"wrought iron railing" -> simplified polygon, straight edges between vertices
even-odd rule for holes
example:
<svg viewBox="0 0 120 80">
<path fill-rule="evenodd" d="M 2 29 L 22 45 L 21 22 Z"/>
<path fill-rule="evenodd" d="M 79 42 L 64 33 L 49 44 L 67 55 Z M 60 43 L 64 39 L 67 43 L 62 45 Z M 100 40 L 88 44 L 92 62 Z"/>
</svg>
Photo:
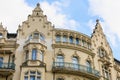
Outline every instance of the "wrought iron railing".
<svg viewBox="0 0 120 80">
<path fill-rule="evenodd" d="M 93 74 L 94 76 L 99 77 L 100 76 L 99 71 L 96 70 L 90 67 L 88 67 L 83 65 L 71 63 L 65 62 L 53 62 L 53 70 L 55 68 L 59 69 L 57 68 L 61 69 L 65 69 L 68 70 L 66 69 L 74 71 L 72 70 L 76 71 L 79 71 L 85 73 Z"/>
<path fill-rule="evenodd" d="M 15 67 L 15 64 L 13 63 L 0 63 L 0 69 L 13 69 L 14 71 Z"/>
</svg>

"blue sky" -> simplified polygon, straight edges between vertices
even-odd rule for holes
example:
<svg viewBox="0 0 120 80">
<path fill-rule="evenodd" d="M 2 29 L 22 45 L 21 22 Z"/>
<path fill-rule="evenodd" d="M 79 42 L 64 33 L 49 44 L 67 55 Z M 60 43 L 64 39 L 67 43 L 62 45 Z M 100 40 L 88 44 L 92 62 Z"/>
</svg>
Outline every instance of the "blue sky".
<svg viewBox="0 0 120 80">
<path fill-rule="evenodd" d="M 100 22 L 112 49 L 114 54 L 114 57 L 120 60 L 120 38 L 120 30 L 119 26 L 120 16 L 119 17 L 120 11 L 120 0 L 11 0 L 2 0 L 0 4 L 1 15 L 0 16 L 0 20 L 4 26 L 8 28 L 6 29 L 10 32 L 16 32 L 17 29 L 19 24 L 21 25 L 23 21 L 27 20 L 27 16 L 32 13 L 32 10 L 37 6 L 35 5 L 39 2 L 41 7 L 46 15 L 47 15 L 49 21 L 51 21 L 55 26 L 56 27 L 71 29 L 76 31 L 81 32 L 90 36 L 94 27 L 95 27 L 96 19 L 100 19 Z"/>
</svg>

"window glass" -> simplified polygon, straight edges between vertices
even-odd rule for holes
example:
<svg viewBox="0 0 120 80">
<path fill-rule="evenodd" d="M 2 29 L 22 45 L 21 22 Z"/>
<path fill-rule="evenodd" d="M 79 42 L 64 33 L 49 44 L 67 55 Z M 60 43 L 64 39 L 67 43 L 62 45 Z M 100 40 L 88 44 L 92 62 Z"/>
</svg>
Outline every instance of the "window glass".
<svg viewBox="0 0 120 80">
<path fill-rule="evenodd" d="M 65 34 L 63 37 L 63 42 L 67 42 L 67 36 Z"/>
<path fill-rule="evenodd" d="M 73 37 L 71 35 L 69 38 L 70 43 L 73 43 Z"/>
<path fill-rule="evenodd" d="M 35 80 L 35 76 L 31 75 L 33 76 L 30 76 L 30 80 Z"/>
<path fill-rule="evenodd" d="M 79 42 L 79 38 L 76 38 L 76 43 L 78 46 Z"/>
<path fill-rule="evenodd" d="M 0 38 L 4 37 L 3 36 L 1 32 L 0 34 Z"/>
<path fill-rule="evenodd" d="M 34 33 L 34 38 L 39 38 L 39 33 Z"/>
<path fill-rule="evenodd" d="M 40 40 L 44 41 L 45 39 L 43 35 L 41 33 L 40 35 Z"/>
<path fill-rule="evenodd" d="M 60 38 L 61 36 L 60 35 L 56 35 L 56 42 L 60 42 Z"/>
<path fill-rule="evenodd" d="M 79 65 L 78 62 L 79 64 L 78 59 L 77 57 L 73 57 L 72 59 L 73 67 L 74 69 L 78 69 L 79 67 Z"/>
<path fill-rule="evenodd" d="M 32 52 L 32 60 L 36 60 L 37 56 L 37 49 L 33 49 Z"/>
<path fill-rule="evenodd" d="M 92 73 L 91 62 L 90 61 L 86 61 L 87 71 L 87 72 Z"/>
<path fill-rule="evenodd" d="M 57 62 L 64 62 L 64 57 L 62 55 L 58 55 L 57 58 Z"/>
<path fill-rule="evenodd" d="M 44 56 L 43 51 L 40 51 L 40 60 L 43 61 L 44 57 L 43 59 Z"/>
<path fill-rule="evenodd" d="M 24 80 L 41 80 L 41 73 L 37 71 L 28 71 L 25 73 Z M 37 74 L 36 75 L 36 73 L 37 73 Z"/>
<path fill-rule="evenodd" d="M 2 67 L 3 63 L 3 57 L 0 57 L 0 67 Z"/>
<path fill-rule="evenodd" d="M 28 76 L 24 76 L 24 80 L 28 80 Z"/>
</svg>

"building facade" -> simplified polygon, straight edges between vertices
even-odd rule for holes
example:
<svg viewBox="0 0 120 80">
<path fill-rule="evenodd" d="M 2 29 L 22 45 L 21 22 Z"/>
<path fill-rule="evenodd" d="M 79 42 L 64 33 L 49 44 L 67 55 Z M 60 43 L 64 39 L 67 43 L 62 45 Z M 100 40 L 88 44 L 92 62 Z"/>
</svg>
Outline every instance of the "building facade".
<svg viewBox="0 0 120 80">
<path fill-rule="evenodd" d="M 39 4 L 37 4 L 36 8 L 33 10 L 31 15 L 29 15 L 27 20 L 22 23 L 23 24 L 18 27 L 17 33 L 8 33 L 8 31 L 4 28 L 3 27 L 1 23 L 0 28 L 0 80 L 120 80 L 120 61 L 116 59 L 114 59 L 112 51 L 107 40 L 100 24 L 99 20 L 96 20 L 96 24 L 92 34 L 91 36 L 88 36 L 82 33 L 70 30 L 56 28 L 47 20 L 47 16 L 43 14 L 43 12 L 41 9 Z"/>
</svg>

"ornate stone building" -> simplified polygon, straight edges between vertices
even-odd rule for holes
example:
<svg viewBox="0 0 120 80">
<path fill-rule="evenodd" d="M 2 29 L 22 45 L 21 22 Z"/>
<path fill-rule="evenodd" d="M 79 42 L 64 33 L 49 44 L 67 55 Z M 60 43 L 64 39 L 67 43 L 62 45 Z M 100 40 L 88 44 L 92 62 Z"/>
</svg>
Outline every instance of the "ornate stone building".
<svg viewBox="0 0 120 80">
<path fill-rule="evenodd" d="M 120 61 L 114 59 L 112 51 L 103 31 L 99 21 L 100 20 L 96 20 L 96 24 L 92 34 L 91 36 L 88 36 L 82 33 L 70 30 L 62 29 L 55 28 L 47 19 L 46 15 L 43 15 L 43 11 L 41 9 L 39 4 L 37 4 L 36 8 L 33 10 L 31 15 L 29 15 L 27 20 L 22 23 L 22 25 L 19 25 L 17 32 L 13 34 L 8 32 L 5 28 L 4 29 L 1 23 L 0 28 L 0 80 L 120 80 Z"/>
</svg>

